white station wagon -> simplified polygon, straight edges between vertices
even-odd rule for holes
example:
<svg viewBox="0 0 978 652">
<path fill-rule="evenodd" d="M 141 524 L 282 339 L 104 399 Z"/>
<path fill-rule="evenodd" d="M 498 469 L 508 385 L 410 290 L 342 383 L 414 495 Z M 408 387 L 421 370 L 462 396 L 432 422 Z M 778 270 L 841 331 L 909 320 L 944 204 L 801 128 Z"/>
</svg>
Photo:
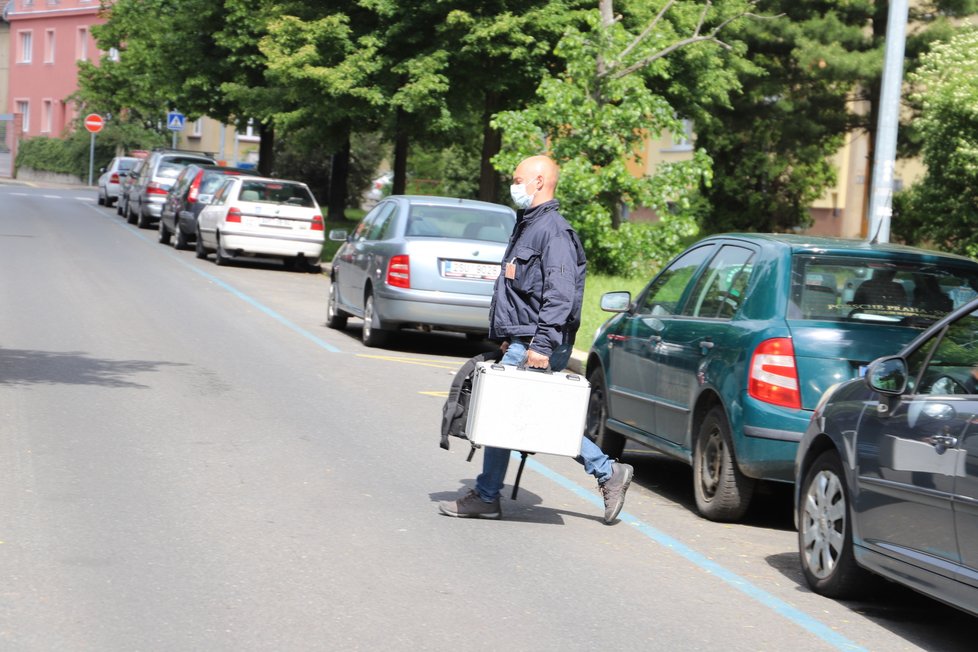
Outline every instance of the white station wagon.
<svg viewBox="0 0 978 652">
<path fill-rule="evenodd" d="M 223 265 L 238 257 L 281 257 L 287 265 L 318 265 L 324 242 L 324 224 L 320 207 L 307 186 L 300 182 L 251 176 L 230 177 L 216 191 L 208 206 L 198 216 L 196 253 L 198 258 L 204 258 L 213 251 L 217 265 Z"/>
</svg>

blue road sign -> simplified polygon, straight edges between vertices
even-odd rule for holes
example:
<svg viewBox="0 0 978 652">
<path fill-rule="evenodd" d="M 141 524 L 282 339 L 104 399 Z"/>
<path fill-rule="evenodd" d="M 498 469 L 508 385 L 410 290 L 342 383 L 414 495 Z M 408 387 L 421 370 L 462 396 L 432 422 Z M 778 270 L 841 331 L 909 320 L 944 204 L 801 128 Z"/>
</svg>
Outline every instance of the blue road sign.
<svg viewBox="0 0 978 652">
<path fill-rule="evenodd" d="M 176 111 L 170 111 L 167 115 L 167 128 L 172 131 L 183 131 L 185 124 L 185 117 L 183 114 Z"/>
</svg>

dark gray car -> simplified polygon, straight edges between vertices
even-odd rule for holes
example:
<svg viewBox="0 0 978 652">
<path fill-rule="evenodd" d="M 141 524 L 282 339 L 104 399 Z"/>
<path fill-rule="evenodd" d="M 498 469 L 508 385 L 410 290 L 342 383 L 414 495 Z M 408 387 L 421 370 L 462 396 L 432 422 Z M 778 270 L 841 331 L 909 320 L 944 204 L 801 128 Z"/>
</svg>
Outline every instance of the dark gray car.
<svg viewBox="0 0 978 652">
<path fill-rule="evenodd" d="M 845 382 L 826 392 L 815 411 L 796 458 L 796 517 L 801 562 L 808 585 L 819 594 L 837 598 L 855 597 L 866 584 L 867 570 L 978 616 L 978 300 L 971 300 L 921 334 L 897 355 L 878 359 L 869 365 L 864 378 Z M 974 296 L 970 288 L 962 288 L 959 297 Z"/>
<path fill-rule="evenodd" d="M 139 169 L 138 175 L 128 193 L 128 212 L 127 216 L 129 223 L 136 224 L 141 228 L 150 228 L 159 218 L 167 195 L 181 170 L 189 164 L 216 165 L 216 160 L 202 153 L 182 152 L 167 150 L 155 150 Z"/>
</svg>

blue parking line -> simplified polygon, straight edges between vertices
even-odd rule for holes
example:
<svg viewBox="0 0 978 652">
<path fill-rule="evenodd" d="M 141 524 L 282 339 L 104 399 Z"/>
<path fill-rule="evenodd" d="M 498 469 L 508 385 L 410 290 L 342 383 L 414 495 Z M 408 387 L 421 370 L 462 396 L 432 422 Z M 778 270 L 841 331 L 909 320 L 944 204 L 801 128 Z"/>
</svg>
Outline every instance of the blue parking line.
<svg viewBox="0 0 978 652">
<path fill-rule="evenodd" d="M 257 300 L 215 276 L 186 261 L 171 250 L 163 252 L 182 265 L 224 289 L 233 295 L 244 301 L 320 347 L 332 353 L 337 353 L 341 350 L 299 326 Z M 146 242 L 152 243 L 153 241 L 137 231 L 127 229 L 130 233 Z"/>
<path fill-rule="evenodd" d="M 672 537 L 643 522 L 628 512 L 622 511 L 619 518 L 650 539 L 680 555 L 700 568 L 725 582 L 729 585 L 815 635 L 838 650 L 853 651 L 865 651 L 863 647 L 846 638 L 821 622 L 730 571 Z M 535 471 L 600 509 L 604 508 L 603 502 L 598 496 L 529 457 L 526 464 Z M 513 452 L 512 458 L 517 461 L 521 458 L 519 452 Z"/>
</svg>

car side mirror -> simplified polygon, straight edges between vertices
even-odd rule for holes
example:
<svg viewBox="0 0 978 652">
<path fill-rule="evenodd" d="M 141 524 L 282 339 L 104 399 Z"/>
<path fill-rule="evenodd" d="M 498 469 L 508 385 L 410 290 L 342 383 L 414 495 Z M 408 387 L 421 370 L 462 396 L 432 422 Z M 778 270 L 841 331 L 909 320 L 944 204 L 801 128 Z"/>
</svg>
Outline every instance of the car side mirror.
<svg viewBox="0 0 978 652">
<path fill-rule="evenodd" d="M 212 203 L 213 199 L 213 195 L 209 194 L 203 194 L 198 196 L 197 200 L 200 204 L 204 205 L 208 205 Z"/>
<path fill-rule="evenodd" d="M 601 310 L 609 312 L 618 313 L 626 312 L 631 309 L 631 296 L 630 292 L 624 291 L 607 292 L 600 298 L 600 306 Z"/>
<path fill-rule="evenodd" d="M 908 379 L 908 372 L 906 362 L 903 358 L 897 357 L 877 359 L 870 364 L 865 377 L 868 386 L 874 391 L 889 396 L 899 396 L 906 391 Z"/>
<path fill-rule="evenodd" d="M 105 167 L 101 167 L 99 170 L 100 173 L 104 173 L 106 170 L 106 168 Z"/>
<path fill-rule="evenodd" d="M 347 241 L 348 237 L 348 232 L 344 229 L 332 229 L 329 233 L 329 240 L 334 241 L 338 241 L 343 242 Z"/>
</svg>

